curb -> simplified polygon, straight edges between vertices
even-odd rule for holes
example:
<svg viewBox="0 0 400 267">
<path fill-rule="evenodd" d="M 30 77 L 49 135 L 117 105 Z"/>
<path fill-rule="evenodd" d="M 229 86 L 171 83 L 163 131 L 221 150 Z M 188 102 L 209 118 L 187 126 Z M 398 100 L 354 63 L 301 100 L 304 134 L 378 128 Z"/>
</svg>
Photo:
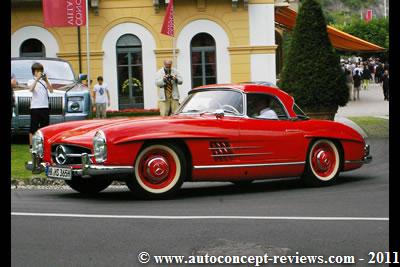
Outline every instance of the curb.
<svg viewBox="0 0 400 267">
<path fill-rule="evenodd" d="M 11 181 L 11 188 L 14 189 L 21 187 L 25 187 L 34 188 L 36 187 L 41 188 L 44 186 L 49 187 L 47 186 L 54 187 L 69 187 L 65 182 L 64 180 L 41 178 L 24 179 L 20 179 L 12 178 Z M 111 185 L 109 186 L 126 186 L 125 182 L 117 181 L 113 181 Z"/>
</svg>

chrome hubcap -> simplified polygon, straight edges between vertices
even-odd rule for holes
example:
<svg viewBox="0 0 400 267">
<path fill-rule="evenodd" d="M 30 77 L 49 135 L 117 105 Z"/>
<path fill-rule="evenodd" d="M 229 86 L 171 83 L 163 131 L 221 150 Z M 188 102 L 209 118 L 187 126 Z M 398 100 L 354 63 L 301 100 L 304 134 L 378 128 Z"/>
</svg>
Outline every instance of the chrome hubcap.
<svg viewBox="0 0 400 267">
<path fill-rule="evenodd" d="M 328 170 L 331 164 L 331 162 L 329 158 L 329 155 L 325 152 L 327 151 L 322 150 L 317 153 L 316 158 L 317 159 L 316 162 L 318 167 L 321 171 L 325 171 Z"/>
<path fill-rule="evenodd" d="M 169 171 L 169 166 L 167 161 L 164 157 L 160 156 L 158 156 L 150 159 L 146 162 L 145 166 L 146 172 L 148 179 L 152 181 L 153 182 L 160 182 L 164 179 L 168 177 Z"/>
</svg>

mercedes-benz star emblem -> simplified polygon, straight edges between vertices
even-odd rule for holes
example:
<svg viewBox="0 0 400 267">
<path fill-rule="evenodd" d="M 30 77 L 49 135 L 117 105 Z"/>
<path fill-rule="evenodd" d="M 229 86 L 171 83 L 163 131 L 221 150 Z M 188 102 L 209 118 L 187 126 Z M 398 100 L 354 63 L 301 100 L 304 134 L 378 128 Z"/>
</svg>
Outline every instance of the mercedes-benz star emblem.
<svg viewBox="0 0 400 267">
<path fill-rule="evenodd" d="M 61 165 L 66 163 L 67 159 L 66 150 L 64 146 L 60 145 L 58 147 L 57 145 L 56 152 L 56 156 L 55 158 L 58 164 L 62 164 Z"/>
</svg>

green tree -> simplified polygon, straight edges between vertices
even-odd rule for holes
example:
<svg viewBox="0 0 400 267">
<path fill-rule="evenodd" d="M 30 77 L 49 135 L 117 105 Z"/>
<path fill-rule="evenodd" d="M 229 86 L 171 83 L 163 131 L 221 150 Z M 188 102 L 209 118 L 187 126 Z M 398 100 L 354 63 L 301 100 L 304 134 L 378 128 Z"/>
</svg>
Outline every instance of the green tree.
<svg viewBox="0 0 400 267">
<path fill-rule="evenodd" d="M 297 103 L 307 112 L 329 111 L 336 112 L 339 106 L 343 106 L 347 103 L 349 96 L 349 91 L 345 82 L 345 77 L 341 69 L 338 56 L 332 46 L 328 37 L 326 26 L 326 22 L 320 5 L 314 0 L 303 1 L 298 13 L 296 25 L 293 31 L 289 48 L 280 79 L 279 86 L 294 97 Z"/>
<path fill-rule="evenodd" d="M 369 22 L 366 22 L 362 20 L 354 21 L 350 24 L 344 25 L 345 24 L 332 25 L 335 27 L 345 32 L 353 35 L 367 41 L 385 48 L 388 50 L 381 53 L 370 53 L 366 52 L 362 53 L 351 53 L 351 54 L 355 54 L 367 58 L 371 56 L 379 57 L 384 61 L 388 58 L 389 44 L 389 20 L 386 18 L 382 18 L 380 19 L 374 19 Z M 343 55 L 349 55 L 350 53 L 347 52 L 339 52 Z"/>
<path fill-rule="evenodd" d="M 332 25 L 335 27 L 345 32 L 370 42 L 389 49 L 389 42 L 387 41 L 389 38 L 389 22 L 387 18 L 382 18 L 380 19 L 374 19 L 369 22 L 366 22 L 363 20 L 354 21 L 350 24 L 344 24 Z"/>
</svg>

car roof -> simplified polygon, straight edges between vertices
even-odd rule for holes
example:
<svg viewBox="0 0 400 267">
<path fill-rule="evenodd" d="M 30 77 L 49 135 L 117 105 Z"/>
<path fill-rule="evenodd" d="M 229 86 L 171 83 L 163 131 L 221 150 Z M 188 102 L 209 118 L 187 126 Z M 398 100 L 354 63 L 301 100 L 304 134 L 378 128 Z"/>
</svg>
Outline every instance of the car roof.
<svg viewBox="0 0 400 267">
<path fill-rule="evenodd" d="M 261 93 L 273 95 L 279 98 L 285 106 L 291 117 L 296 117 L 295 112 L 294 114 L 293 108 L 294 100 L 292 96 L 277 87 L 273 86 L 264 85 L 257 82 L 250 82 L 248 83 L 240 83 L 220 84 L 216 84 L 206 85 L 198 87 L 192 89 L 192 91 L 208 89 L 232 89 L 241 91 L 244 93 Z"/>
</svg>

